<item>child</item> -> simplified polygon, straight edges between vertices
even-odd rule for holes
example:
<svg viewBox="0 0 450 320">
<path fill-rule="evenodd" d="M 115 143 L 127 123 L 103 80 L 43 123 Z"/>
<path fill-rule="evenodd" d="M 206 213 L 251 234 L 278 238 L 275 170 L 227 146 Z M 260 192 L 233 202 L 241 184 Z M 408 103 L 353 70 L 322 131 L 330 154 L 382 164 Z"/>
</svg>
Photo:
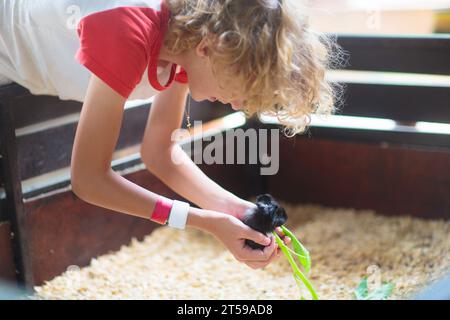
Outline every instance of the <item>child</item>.
<svg viewBox="0 0 450 320">
<path fill-rule="evenodd" d="M 0 75 L 20 84 L 35 94 L 48 94 L 83 102 L 71 158 L 71 179 L 73 192 L 88 203 L 183 229 L 186 225 L 207 231 L 217 237 L 238 260 L 253 268 L 262 268 L 279 256 L 280 250 L 273 239 L 248 227 L 241 221 L 246 209 L 256 206 L 224 189 L 210 179 L 189 159 L 180 165 L 172 163 L 171 154 L 179 146 L 171 141 L 171 133 L 181 125 L 186 98 L 189 91 L 195 101 L 207 100 L 230 103 L 233 109 L 252 114 L 256 112 L 276 115 L 288 131 L 295 134 L 306 128 L 308 115 L 315 112 L 328 113 L 332 111 L 332 89 L 324 79 L 328 58 L 328 48 L 309 28 L 295 0 L 62 0 L 43 0 L 37 1 L 9 0 L 0 5 Z M 176 192 L 203 209 L 190 207 L 187 203 L 168 199 L 136 185 L 113 171 L 111 161 L 121 126 L 124 104 L 129 99 L 145 99 L 155 96 L 148 119 L 141 147 L 141 159 L 148 169 Z M 244 244 L 245 238 L 266 246 L 264 250 L 253 250 Z"/>
</svg>

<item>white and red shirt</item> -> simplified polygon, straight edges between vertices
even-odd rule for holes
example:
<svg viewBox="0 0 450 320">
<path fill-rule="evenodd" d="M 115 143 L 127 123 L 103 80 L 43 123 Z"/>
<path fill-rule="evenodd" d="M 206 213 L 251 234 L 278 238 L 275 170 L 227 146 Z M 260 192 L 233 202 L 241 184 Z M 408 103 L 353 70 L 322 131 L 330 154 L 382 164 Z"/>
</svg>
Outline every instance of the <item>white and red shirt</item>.
<svg viewBox="0 0 450 320">
<path fill-rule="evenodd" d="M 177 64 L 170 64 L 163 68 L 158 67 L 158 58 L 164 35 L 167 29 L 170 13 L 164 2 L 160 0 L 43 0 L 36 1 L 18 0 L 8 0 L 0 2 L 0 75 L 20 84 L 35 94 L 55 95 L 64 100 L 83 101 L 87 88 L 90 72 L 94 73 L 118 93 L 129 100 L 149 98 L 170 86 L 175 81 L 187 83 L 187 75 Z"/>
</svg>

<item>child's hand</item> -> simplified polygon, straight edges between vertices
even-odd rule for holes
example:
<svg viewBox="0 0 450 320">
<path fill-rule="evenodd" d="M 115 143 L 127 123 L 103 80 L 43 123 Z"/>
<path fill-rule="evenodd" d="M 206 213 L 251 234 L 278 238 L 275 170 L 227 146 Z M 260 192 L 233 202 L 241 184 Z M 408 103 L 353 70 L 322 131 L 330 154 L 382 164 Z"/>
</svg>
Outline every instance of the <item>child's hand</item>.
<svg viewBox="0 0 450 320">
<path fill-rule="evenodd" d="M 215 216 L 214 220 L 209 229 L 215 237 L 219 239 L 238 261 L 242 262 L 254 269 L 262 268 L 269 264 L 280 255 L 280 250 L 277 250 L 278 246 L 273 236 L 274 235 L 267 236 L 249 227 L 236 217 L 225 214 L 220 214 Z M 264 250 L 254 250 L 245 245 L 245 239 L 249 239 L 255 242 L 265 246 Z"/>
<path fill-rule="evenodd" d="M 230 209 L 229 210 L 232 215 L 242 220 L 246 211 L 249 209 L 255 208 L 256 204 L 252 202 L 243 199 L 239 199 L 239 201 L 230 205 Z M 287 246 L 291 243 L 291 239 L 289 237 L 285 236 L 281 228 L 279 227 L 275 229 L 275 230 L 280 237 L 284 242 Z M 281 249 L 277 246 L 277 254 L 276 258 L 278 258 L 279 257 L 281 253 Z"/>
<path fill-rule="evenodd" d="M 226 207 L 223 208 L 223 210 L 219 210 L 217 211 L 222 211 L 225 213 L 230 214 L 235 217 L 241 220 L 242 220 L 245 214 L 248 209 L 256 208 L 256 204 L 252 202 L 243 199 L 237 198 L 236 199 L 227 203 Z"/>
</svg>

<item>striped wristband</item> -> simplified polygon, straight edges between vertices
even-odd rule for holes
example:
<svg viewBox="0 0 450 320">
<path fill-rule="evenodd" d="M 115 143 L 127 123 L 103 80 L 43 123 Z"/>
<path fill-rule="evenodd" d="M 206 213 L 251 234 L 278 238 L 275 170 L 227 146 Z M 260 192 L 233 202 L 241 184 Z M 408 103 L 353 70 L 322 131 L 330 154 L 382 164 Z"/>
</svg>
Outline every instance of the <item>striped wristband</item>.
<svg viewBox="0 0 450 320">
<path fill-rule="evenodd" d="M 185 227 L 187 219 L 190 206 L 189 203 L 176 200 L 174 200 L 173 203 L 168 220 L 168 225 L 171 227 L 181 229 L 185 229 Z"/>
</svg>

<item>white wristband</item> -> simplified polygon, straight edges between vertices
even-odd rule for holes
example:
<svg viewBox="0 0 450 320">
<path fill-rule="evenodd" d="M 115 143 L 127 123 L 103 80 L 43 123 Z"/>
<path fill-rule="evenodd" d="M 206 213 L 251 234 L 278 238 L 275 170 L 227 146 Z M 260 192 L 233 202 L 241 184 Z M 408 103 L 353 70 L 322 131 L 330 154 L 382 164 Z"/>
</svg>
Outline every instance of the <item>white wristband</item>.
<svg viewBox="0 0 450 320">
<path fill-rule="evenodd" d="M 189 203 L 176 200 L 174 200 L 173 203 L 170 213 L 168 221 L 168 226 L 175 228 L 182 229 L 184 229 L 186 224 L 187 219 L 190 206 Z"/>
</svg>

